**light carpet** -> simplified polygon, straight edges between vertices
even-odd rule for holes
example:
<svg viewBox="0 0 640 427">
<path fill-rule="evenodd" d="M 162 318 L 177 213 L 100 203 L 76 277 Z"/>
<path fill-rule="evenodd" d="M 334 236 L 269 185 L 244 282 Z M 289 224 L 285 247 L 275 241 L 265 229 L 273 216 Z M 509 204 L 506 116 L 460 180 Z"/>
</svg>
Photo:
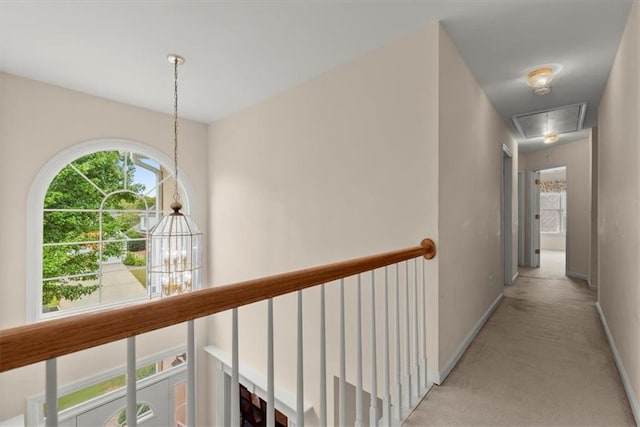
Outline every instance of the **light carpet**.
<svg viewBox="0 0 640 427">
<path fill-rule="evenodd" d="M 597 298 L 584 281 L 557 277 L 557 271 L 545 278 L 544 269 L 520 277 L 513 286 L 505 288 L 503 301 L 479 333 L 442 386 L 435 386 L 406 422 L 405 426 L 453 425 L 466 426 L 634 426 L 635 422 L 601 324 L 594 306 Z"/>
</svg>

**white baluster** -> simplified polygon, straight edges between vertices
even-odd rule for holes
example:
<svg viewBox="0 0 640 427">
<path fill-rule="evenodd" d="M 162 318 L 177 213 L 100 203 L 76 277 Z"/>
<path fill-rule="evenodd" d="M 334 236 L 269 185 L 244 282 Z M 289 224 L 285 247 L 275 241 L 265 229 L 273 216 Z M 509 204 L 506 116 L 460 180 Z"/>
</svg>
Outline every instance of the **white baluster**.
<svg viewBox="0 0 640 427">
<path fill-rule="evenodd" d="M 239 359 L 238 326 L 238 309 L 233 307 L 232 312 L 232 371 L 231 394 L 231 426 L 240 426 L 240 414 L 239 409 L 240 404 L 239 395 Z"/>
<path fill-rule="evenodd" d="M 403 389 L 405 408 L 410 409 L 412 400 L 411 393 L 412 388 L 411 386 L 410 363 L 410 323 L 409 300 L 409 272 L 408 261 L 405 261 L 405 291 L 404 306 L 405 318 L 404 341 L 404 368 Z"/>
<path fill-rule="evenodd" d="M 357 280 L 357 291 L 356 314 L 357 318 L 356 320 L 357 326 L 356 351 L 356 362 L 357 366 L 356 379 L 356 412 L 355 427 L 362 427 L 362 409 L 363 411 L 362 398 L 363 391 L 362 384 L 362 336 L 361 313 L 361 275 L 358 273 Z"/>
<path fill-rule="evenodd" d="M 274 381 L 274 340 L 273 317 L 273 299 L 271 298 L 267 301 L 268 313 L 267 325 L 268 331 L 268 347 L 267 351 L 268 355 L 267 366 L 267 427 L 275 427 L 275 404 Z"/>
<path fill-rule="evenodd" d="M 385 265 L 384 272 L 385 276 L 384 295 L 383 345 L 383 422 L 386 426 L 391 424 L 391 412 L 390 389 L 389 380 L 390 376 L 389 371 L 389 327 L 388 304 L 388 267 Z"/>
<path fill-rule="evenodd" d="M 396 411 L 396 415 L 398 423 L 402 420 L 403 408 L 402 392 L 401 371 L 401 344 L 400 309 L 400 294 L 399 290 L 400 286 L 399 275 L 399 264 L 396 264 L 395 298 L 395 327 L 396 331 L 395 336 L 395 379 Z"/>
<path fill-rule="evenodd" d="M 57 358 L 46 360 L 45 367 L 46 373 L 45 377 L 46 379 L 45 385 L 46 411 L 46 427 L 56 427 L 58 424 L 58 408 L 57 385 Z"/>
<path fill-rule="evenodd" d="M 127 419 L 127 426 L 136 427 L 137 423 L 137 408 L 136 385 L 137 380 L 136 375 L 136 354 L 135 337 L 129 337 L 127 340 L 127 365 L 126 369 L 127 395 L 126 413 Z"/>
<path fill-rule="evenodd" d="M 321 293 L 320 306 L 320 403 L 319 420 L 321 426 L 327 426 L 327 412 L 326 389 L 326 336 L 325 313 L 325 285 L 323 284 L 320 289 Z"/>
<path fill-rule="evenodd" d="M 230 417 L 231 405 L 230 401 L 231 397 L 226 388 L 227 373 L 223 371 L 224 365 L 221 361 L 216 362 L 217 380 L 217 394 L 218 392 L 216 408 L 216 426 L 230 425 Z"/>
<path fill-rule="evenodd" d="M 419 351 L 420 348 L 419 343 L 418 300 L 418 283 L 417 262 L 417 258 L 414 258 L 414 291 L 413 295 L 414 305 L 413 310 L 414 322 L 414 344 L 413 342 L 414 358 L 413 362 L 414 370 L 413 374 L 414 382 L 414 399 L 411 404 L 417 403 L 420 398 L 420 380 Z"/>
<path fill-rule="evenodd" d="M 187 322 L 188 327 L 187 336 L 187 371 L 188 379 L 187 384 L 188 388 L 187 397 L 187 423 L 188 427 L 196 427 L 196 374 L 195 376 L 196 366 L 195 339 L 195 330 L 194 319 Z"/>
<path fill-rule="evenodd" d="M 427 358 L 427 291 L 425 273 L 425 259 L 423 258 L 421 259 L 422 267 L 422 281 L 423 303 L 422 311 L 423 321 L 423 358 L 422 362 L 423 366 L 423 373 L 425 388 L 425 392 L 428 385 Z"/>
<path fill-rule="evenodd" d="M 378 427 L 377 384 L 377 362 L 376 321 L 375 298 L 375 271 L 371 270 L 371 315 L 370 319 L 371 327 L 371 391 L 369 423 L 371 426 Z"/>
<path fill-rule="evenodd" d="M 297 402 L 296 426 L 303 427 L 304 425 L 304 381 L 303 377 L 304 373 L 303 362 L 303 318 L 302 291 L 297 291 L 298 300 L 297 333 L 297 397 L 296 404 Z"/>
<path fill-rule="evenodd" d="M 346 426 L 346 387 L 345 383 L 346 379 L 346 359 L 345 336 L 345 315 L 344 292 L 344 279 L 340 279 L 340 327 L 339 325 L 340 332 L 339 340 L 340 362 L 339 394 L 339 426 Z"/>
</svg>

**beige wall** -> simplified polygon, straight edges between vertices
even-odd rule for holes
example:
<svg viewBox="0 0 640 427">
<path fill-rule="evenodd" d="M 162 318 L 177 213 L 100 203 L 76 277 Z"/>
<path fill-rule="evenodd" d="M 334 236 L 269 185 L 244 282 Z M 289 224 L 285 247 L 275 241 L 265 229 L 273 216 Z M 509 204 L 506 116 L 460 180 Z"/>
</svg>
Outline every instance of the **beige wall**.
<svg viewBox="0 0 640 427">
<path fill-rule="evenodd" d="M 521 156 L 520 169 L 528 171 L 526 172 L 561 166 L 566 166 L 567 182 L 567 223 L 566 246 L 566 270 L 568 274 L 587 280 L 590 275 L 591 221 L 591 173 L 590 166 L 591 138 L 562 145 L 554 146 L 525 155 Z M 527 217 L 525 232 L 525 259 L 529 259 L 530 219 Z M 525 210 L 529 205 L 528 190 L 525 199 Z"/>
<path fill-rule="evenodd" d="M 599 302 L 629 381 L 627 385 L 633 389 L 636 398 L 631 403 L 635 410 L 636 420 L 640 422 L 640 205 L 640 115 L 640 2 L 635 0 L 599 109 L 598 162 L 598 180 Z"/>
<path fill-rule="evenodd" d="M 501 196 L 502 144 L 507 145 L 513 154 L 512 183 L 513 240 L 512 269 L 514 275 L 517 270 L 517 149 L 505 125 L 465 64 L 445 31 L 440 29 L 439 72 L 440 89 L 439 98 L 439 244 L 439 354 L 438 369 L 440 374 L 447 370 L 458 347 L 484 313 L 502 292 L 503 276 L 501 261 Z"/>
<path fill-rule="evenodd" d="M 433 26 L 385 46 L 255 106 L 212 124 L 210 130 L 211 229 L 217 231 L 212 235 L 211 268 L 215 285 L 416 245 L 427 235 L 437 241 L 437 52 L 438 26 Z M 295 392 L 295 296 L 287 296 L 275 300 L 277 384 Z M 265 307 L 258 304 L 240 310 L 240 350 L 243 360 L 265 373 Z M 317 383 L 318 362 L 317 321 L 318 290 L 305 291 L 305 384 Z M 333 349 L 329 355 L 328 376 L 339 376 L 337 322 L 337 286 L 327 286 L 328 347 Z M 350 282 L 346 292 L 349 330 L 347 349 L 349 361 L 348 381 L 354 382 L 354 284 Z M 214 325 L 211 341 L 229 349 L 229 317 L 220 315 Z M 428 263 L 428 281 L 434 288 L 437 281 L 437 259 Z M 318 391 L 311 385 L 304 398 L 318 408 Z M 369 352 L 369 334 L 365 331 L 363 346 Z M 315 413 L 307 416 L 307 423 L 318 423 Z M 368 389 L 369 375 L 365 375 L 364 386 Z M 370 372 L 367 359 L 363 371 Z M 368 301 L 368 286 L 363 299 Z"/>
<path fill-rule="evenodd" d="M 27 245 L 27 195 L 36 174 L 54 155 L 74 145 L 100 138 L 117 138 L 135 141 L 163 151 L 170 159 L 172 154 L 172 117 L 136 108 L 6 74 L 0 74 L 0 156 L 2 163 L 0 170 L 0 279 L 0 328 L 25 324 L 26 318 Z M 180 162 L 195 190 L 196 217 L 206 234 L 207 182 L 206 167 L 207 129 L 205 125 L 185 121 L 181 123 L 181 141 Z M 37 365 L 0 374 L 0 421 L 26 411 L 24 398 L 44 392 L 44 365 Z M 118 342 L 81 354 L 63 357 L 59 362 L 59 384 L 63 385 L 125 363 L 125 342 Z M 186 342 L 183 325 L 161 333 L 163 339 L 157 339 L 158 334 L 150 334 L 139 338 L 138 351 L 141 357 L 166 349 L 166 345 L 177 345 Z"/>
<path fill-rule="evenodd" d="M 566 238 L 564 234 L 557 234 L 541 233 L 540 240 L 540 249 L 543 250 L 566 251 Z"/>
<path fill-rule="evenodd" d="M 428 263 L 429 298 L 433 306 L 429 314 L 429 370 L 436 381 L 466 336 L 502 291 L 500 199 L 502 143 L 513 151 L 513 272 L 517 263 L 517 150 L 506 128 L 444 32 L 437 26 L 431 26 L 210 126 L 211 227 L 214 231 L 210 261 L 215 285 L 412 245 L 427 235 L 441 244 L 437 259 Z M 294 328 L 295 298 L 287 297 L 276 300 L 276 376 L 280 385 L 295 390 Z M 265 306 L 256 305 L 241 309 L 240 353 L 244 361 L 264 372 Z M 317 381 L 317 342 L 305 341 L 305 383 Z M 214 323 L 210 341 L 229 349 L 229 317 L 221 314 Z M 329 305 L 328 345 L 337 348 L 337 307 Z M 305 293 L 304 307 L 317 307 L 317 290 Z M 329 375 L 338 375 L 337 355 L 329 357 Z M 318 397 L 313 389 L 304 397 L 316 406 Z M 353 358 L 353 337 L 347 339 L 348 360 Z M 355 298 L 352 286 L 347 288 L 347 308 Z M 347 381 L 353 381 L 355 365 L 349 362 Z M 327 287 L 328 298 L 337 298 L 337 288 Z M 346 324 L 355 324 L 352 304 Z M 305 328 L 305 339 L 318 333 Z M 365 331 L 364 348 L 368 348 L 369 335 Z M 315 310 L 304 317 L 316 320 Z M 366 358 L 363 372 L 370 372 Z M 312 414 L 306 421 L 317 422 Z M 368 374 L 363 385 L 368 388 Z"/>
</svg>

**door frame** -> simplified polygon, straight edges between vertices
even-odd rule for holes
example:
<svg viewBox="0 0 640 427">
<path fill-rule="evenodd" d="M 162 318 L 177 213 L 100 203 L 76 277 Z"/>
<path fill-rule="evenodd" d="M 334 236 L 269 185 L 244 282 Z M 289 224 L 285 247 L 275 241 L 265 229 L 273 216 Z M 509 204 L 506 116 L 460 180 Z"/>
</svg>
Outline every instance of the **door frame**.
<svg viewBox="0 0 640 427">
<path fill-rule="evenodd" d="M 502 261 L 503 285 L 512 285 L 514 280 L 513 265 L 513 208 L 512 204 L 513 198 L 513 154 L 507 146 L 503 144 L 501 150 L 501 209 Z"/>
<path fill-rule="evenodd" d="M 518 170 L 517 174 L 518 180 L 518 266 L 526 266 L 525 247 L 525 170 Z"/>
<path fill-rule="evenodd" d="M 163 425 L 166 423 L 171 424 L 175 417 L 175 386 L 181 383 L 186 383 L 186 372 L 184 372 L 147 382 L 141 386 L 137 387 L 137 404 L 147 404 L 152 410 L 151 416 L 145 420 L 137 419 L 137 425 Z M 71 425 L 103 425 L 109 419 L 109 415 L 113 416 L 121 411 L 127 411 L 127 395 L 121 395 L 99 405 L 96 405 L 70 418 Z M 100 423 L 94 422 L 100 419 Z"/>
<path fill-rule="evenodd" d="M 536 268 L 540 268 L 540 254 L 535 254 L 535 249 L 540 247 L 540 221 L 535 219 L 535 214 L 540 212 L 540 193 L 538 185 L 535 184 L 535 179 L 540 177 L 540 172 L 549 169 L 565 168 L 565 178 L 567 181 L 567 202 L 569 197 L 568 172 L 569 168 L 566 163 L 559 163 L 540 167 L 534 170 L 528 171 L 527 177 L 529 181 L 530 189 L 529 195 L 530 199 L 529 208 L 526 213 L 530 223 L 529 256 L 529 267 Z M 565 275 L 568 268 L 568 256 L 569 248 L 568 241 L 569 217 L 566 218 L 565 243 Z"/>
</svg>

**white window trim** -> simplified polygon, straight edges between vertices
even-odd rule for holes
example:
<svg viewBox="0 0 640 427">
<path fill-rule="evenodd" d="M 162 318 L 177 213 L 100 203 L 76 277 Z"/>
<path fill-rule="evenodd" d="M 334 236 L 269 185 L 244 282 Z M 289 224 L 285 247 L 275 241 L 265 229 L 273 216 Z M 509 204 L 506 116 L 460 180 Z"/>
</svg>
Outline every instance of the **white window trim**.
<svg viewBox="0 0 640 427">
<path fill-rule="evenodd" d="M 131 151 L 145 155 L 157 161 L 164 168 L 173 171 L 173 159 L 158 149 L 139 142 L 122 139 L 94 139 L 74 145 L 60 152 L 50 159 L 40 170 L 33 180 L 28 195 L 26 216 L 27 222 L 26 261 L 26 311 L 28 323 L 44 320 L 42 313 L 42 253 L 43 233 L 42 227 L 43 221 L 44 198 L 53 179 L 66 165 L 79 158 L 98 151 Z M 179 167 L 180 183 L 184 191 L 183 198 L 184 204 L 188 209 L 189 214 L 198 222 L 195 213 L 197 212 L 193 187 L 186 173 Z M 64 317 L 62 313 L 58 315 L 50 315 L 46 318 Z M 96 309 L 103 309 L 107 305 L 101 305 Z M 86 311 L 95 311 L 94 307 Z"/>
</svg>

